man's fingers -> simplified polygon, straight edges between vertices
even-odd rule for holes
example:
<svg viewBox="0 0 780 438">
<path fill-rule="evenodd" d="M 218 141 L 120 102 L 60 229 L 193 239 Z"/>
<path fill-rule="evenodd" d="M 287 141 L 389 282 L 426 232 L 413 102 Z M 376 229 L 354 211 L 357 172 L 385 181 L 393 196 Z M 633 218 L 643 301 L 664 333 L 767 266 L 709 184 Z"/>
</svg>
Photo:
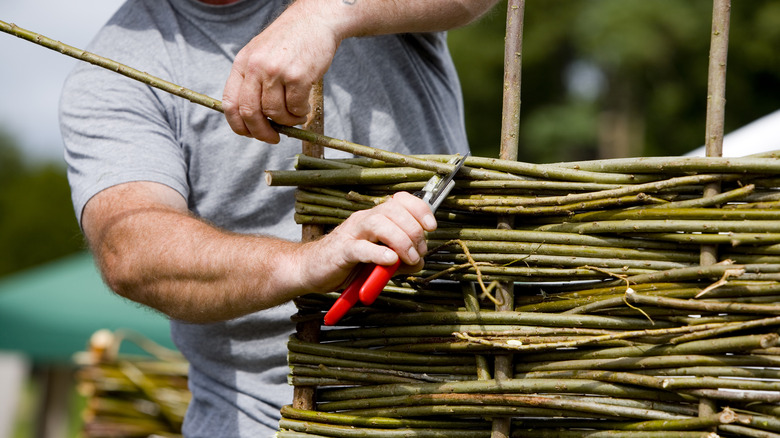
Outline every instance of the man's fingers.
<svg viewBox="0 0 780 438">
<path fill-rule="evenodd" d="M 427 228 L 421 224 L 430 211 L 426 203 L 411 195 L 407 194 L 398 196 L 373 209 L 356 213 L 348 221 L 356 225 L 356 238 L 385 245 L 397 254 L 405 264 L 416 265 L 427 250 L 424 233 Z M 358 259 L 362 262 L 370 261 L 381 264 L 386 264 L 377 259 L 381 254 L 372 251 L 371 260 L 367 260 L 365 254 Z M 393 263 L 395 259 L 387 258 L 388 262 Z"/>
<path fill-rule="evenodd" d="M 250 131 L 246 126 L 238 110 L 238 102 L 241 88 L 243 81 L 243 76 L 235 66 L 231 71 L 223 92 L 223 96 L 222 105 L 226 120 L 233 131 L 238 134 L 244 136 L 251 136 Z"/>
<path fill-rule="evenodd" d="M 286 87 L 278 80 L 272 79 L 265 82 L 263 87 L 262 106 L 264 115 L 277 123 L 284 125 L 297 125 L 305 122 L 308 111 L 308 94 L 305 98 L 303 104 L 299 102 L 289 102 L 288 97 L 291 93 L 287 91 L 292 87 Z M 298 113 L 290 111 L 291 106 Z"/>
<path fill-rule="evenodd" d="M 400 203 L 417 221 L 422 226 L 425 231 L 434 231 L 437 227 L 437 223 L 433 213 L 428 205 L 419 198 L 407 192 L 398 192 L 393 195 L 392 201 Z"/>
<path fill-rule="evenodd" d="M 363 241 L 373 246 L 369 247 L 363 244 L 355 247 L 355 249 L 361 251 L 355 255 L 356 259 L 361 262 L 370 262 L 380 264 L 393 264 L 397 258 L 390 255 L 391 252 L 398 255 L 405 264 L 416 264 L 420 258 L 420 252 L 418 248 L 417 238 L 419 226 L 413 226 L 409 229 L 399 226 L 399 222 L 409 224 L 410 221 L 397 218 L 391 219 L 388 215 L 380 214 L 383 210 L 375 211 L 359 212 L 355 214 L 353 219 L 361 230 L 358 235 L 359 241 Z M 393 213 L 398 216 L 409 213 Z"/>
<path fill-rule="evenodd" d="M 424 234 L 425 231 L 432 231 L 436 229 L 437 225 L 434 215 L 429 206 L 420 199 L 406 192 L 399 192 L 394 195 L 392 199 L 393 204 L 392 209 L 407 212 L 407 214 L 390 216 L 402 229 L 407 230 L 416 246 L 416 250 L 421 257 L 427 250 L 427 245 Z M 394 204 L 400 204 L 401 208 Z"/>
<path fill-rule="evenodd" d="M 308 91 L 300 91 L 300 87 L 284 87 L 278 80 L 268 80 L 264 84 L 240 73 L 237 69 L 233 69 L 224 89 L 223 100 L 223 110 L 227 121 L 233 131 L 240 135 L 249 136 L 271 143 L 278 143 L 280 139 L 278 134 L 269 123 L 268 118 L 280 124 L 287 125 L 294 125 L 304 123 L 309 112 Z M 294 97 L 293 101 L 288 101 L 288 96 Z"/>
<path fill-rule="evenodd" d="M 309 100 L 312 88 L 311 85 L 307 86 L 289 84 L 285 86 L 285 98 L 287 111 L 293 116 L 303 120 L 294 124 L 296 124 L 305 122 L 306 116 L 311 112 L 311 108 Z"/>
<path fill-rule="evenodd" d="M 260 83 L 244 76 L 239 67 L 234 67 L 231 71 L 223 93 L 223 110 L 226 119 L 232 130 L 240 135 L 253 137 L 271 143 L 278 143 L 280 139 L 279 135 L 272 127 L 263 113 L 261 103 L 263 91 Z"/>
<path fill-rule="evenodd" d="M 398 243 L 386 242 L 401 255 L 405 263 L 410 264 L 417 263 L 421 257 L 427 250 L 427 245 L 424 236 L 424 230 L 420 223 L 412 214 L 402 209 L 400 212 L 389 217 L 392 224 L 402 233 L 398 233 L 398 238 L 394 239 Z M 392 228 L 389 232 L 396 232 Z M 399 238 L 403 236 L 403 239 Z"/>
<path fill-rule="evenodd" d="M 244 123 L 252 136 L 257 139 L 271 143 L 278 143 L 280 139 L 279 135 L 272 127 L 269 122 L 263 106 L 264 95 L 266 91 L 261 82 L 255 80 L 251 77 L 245 77 L 240 92 L 240 98 L 238 107 L 238 111 Z"/>
<path fill-rule="evenodd" d="M 399 258 L 395 251 L 388 247 L 370 242 L 366 240 L 359 240 L 354 243 L 351 249 L 353 253 L 352 257 L 360 263 L 370 263 L 384 265 L 391 265 L 396 262 Z"/>
</svg>

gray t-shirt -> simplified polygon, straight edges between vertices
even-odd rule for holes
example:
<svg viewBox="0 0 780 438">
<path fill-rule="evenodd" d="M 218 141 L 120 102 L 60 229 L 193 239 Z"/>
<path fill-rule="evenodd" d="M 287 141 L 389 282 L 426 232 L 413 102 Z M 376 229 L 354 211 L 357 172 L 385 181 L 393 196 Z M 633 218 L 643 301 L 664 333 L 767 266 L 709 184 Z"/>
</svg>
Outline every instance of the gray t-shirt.
<svg viewBox="0 0 780 438">
<path fill-rule="evenodd" d="M 218 226 L 240 233 L 259 233 L 294 240 L 300 239 L 300 229 L 293 221 L 293 189 L 265 186 L 264 170 L 291 169 L 293 156 L 300 152 L 300 141 L 284 137 L 279 145 L 270 145 L 235 135 L 219 113 L 84 62 L 78 65 L 65 84 L 61 102 L 61 121 L 75 212 L 79 218 L 87 201 L 99 191 L 129 181 L 153 181 L 170 186 L 186 198 L 191 211 Z M 440 33 L 380 36 L 345 40 L 325 77 L 325 134 L 402 153 L 464 153 L 467 149 L 459 83 L 446 47 L 446 34 Z M 277 428 L 280 407 L 292 401 L 292 389 L 287 385 L 286 340 L 295 327 L 290 321 L 295 306 L 289 304 L 222 323 L 200 325 L 171 321 L 173 340 L 191 363 L 190 386 L 194 396 L 185 423 L 186 437 L 270 437 Z M 243 0 L 230 6 L 209 6 L 193 0 L 128 0 L 91 43 L 89 50 L 201 93 L 220 98 L 235 54 L 283 9 L 288 0 Z"/>
</svg>

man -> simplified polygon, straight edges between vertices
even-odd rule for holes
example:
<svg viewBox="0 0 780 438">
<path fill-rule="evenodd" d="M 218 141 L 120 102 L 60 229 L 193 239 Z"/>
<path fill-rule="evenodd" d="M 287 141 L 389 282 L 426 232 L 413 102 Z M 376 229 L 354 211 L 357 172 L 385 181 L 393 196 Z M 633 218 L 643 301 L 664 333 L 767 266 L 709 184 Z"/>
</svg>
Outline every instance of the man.
<svg viewBox="0 0 780 438">
<path fill-rule="evenodd" d="M 286 339 L 292 331 L 290 299 L 302 294 L 337 290 L 358 263 L 392 264 L 399 256 L 409 272 L 419 268 L 426 248 L 423 233 L 437 226 L 425 203 L 404 192 L 372 210 L 356 213 L 335 230 L 316 242 L 298 244 L 300 230 L 294 223 L 292 190 L 263 186 L 263 170 L 288 168 L 301 142 L 278 136 L 266 119 L 290 125 L 305 121 L 311 84 L 324 75 L 326 134 L 403 153 L 463 153 L 467 152 L 459 86 L 442 31 L 469 22 L 491 7 L 495 0 L 429 0 L 423 1 L 299 0 L 288 6 L 284 0 L 128 0 L 93 41 L 90 50 L 205 94 L 223 95 L 225 116 L 87 64 L 78 66 L 64 86 L 61 108 L 62 129 L 76 214 L 107 283 L 117 293 L 170 315 L 173 340 L 191 363 L 190 382 L 193 397 L 184 426 L 185 436 L 270 436 L 277 425 L 280 406 L 290 403 L 292 390 L 286 384 Z"/>
</svg>

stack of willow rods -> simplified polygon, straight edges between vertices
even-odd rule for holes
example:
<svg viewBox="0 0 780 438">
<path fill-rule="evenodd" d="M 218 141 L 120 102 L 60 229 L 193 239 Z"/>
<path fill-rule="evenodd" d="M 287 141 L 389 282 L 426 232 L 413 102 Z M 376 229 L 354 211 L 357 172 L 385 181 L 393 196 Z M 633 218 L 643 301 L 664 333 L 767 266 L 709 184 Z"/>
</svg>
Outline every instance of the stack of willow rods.
<svg viewBox="0 0 780 438">
<path fill-rule="evenodd" d="M 423 272 L 394 278 L 372 307 L 355 306 L 339 325 L 322 331 L 320 343 L 304 342 L 294 336 L 289 341 L 290 384 L 316 389 L 316 410 L 283 409 L 278 437 L 489 437 L 493 417 L 511 418 L 511 437 L 780 437 L 780 221 L 780 192 L 774 175 L 780 171 L 780 161 L 774 158 L 706 159 L 664 158 L 536 165 L 470 157 L 453 191 L 437 213 L 440 229 L 428 235 L 429 252 Z M 269 185 L 298 185 L 296 221 L 335 226 L 354 211 L 372 207 L 398 190 L 417 191 L 432 173 L 365 159 L 323 160 L 300 157 L 296 171 L 268 171 Z M 298 304 L 306 315 L 325 313 L 339 293 L 333 292 L 303 297 Z M 515 283 L 514 312 L 496 312 L 495 284 L 506 280 Z M 495 380 L 490 373 L 494 356 L 513 354 L 514 374 L 510 380 Z M 701 244 L 719 245 L 720 262 L 710 266 L 698 265 Z M 498 215 L 515 216 L 515 230 L 493 230 Z M 712 198 L 702 198 L 702 187 L 715 181 L 722 183 L 723 193 Z M 700 416 L 698 408 L 701 399 L 714 400 L 715 414 Z M 428 156 L 422 158 L 444 162 L 448 157 Z"/>
<path fill-rule="evenodd" d="M 700 244 L 727 244 L 722 259 L 745 265 L 779 264 L 780 258 L 780 193 L 771 177 L 780 171 L 780 160 L 769 158 L 720 159 L 694 158 L 645 159 L 539 165 L 470 157 L 456 188 L 437 213 L 441 228 L 429 236 L 429 248 L 433 249 L 421 278 L 441 273 L 452 280 L 525 281 L 594 280 L 610 275 L 631 276 L 697 265 Z M 322 160 L 300 157 L 297 171 L 273 171 L 266 174 L 270 185 L 298 185 L 296 221 L 303 224 L 336 225 L 355 211 L 381 203 L 385 197 L 399 190 L 417 191 L 433 173 L 417 169 L 392 167 L 373 159 Z M 493 225 L 499 215 L 515 215 L 517 229 L 497 231 Z M 725 192 L 714 197 L 702 198 L 702 186 L 720 180 Z M 773 272 L 756 274 L 772 280 L 779 275 Z M 317 181 L 317 187 L 305 187 L 309 181 Z M 441 162 L 447 157 L 430 157 Z"/>
<path fill-rule="evenodd" d="M 83 418 L 82 436 L 86 438 L 129 438 L 155 436 L 173 438 L 180 437 L 183 418 L 191 397 L 187 384 L 188 364 L 178 353 L 157 345 L 138 334 L 122 330 L 111 332 L 102 329 L 92 336 L 88 351 L 79 354 L 76 359 L 79 366 L 76 376 L 77 388 L 86 401 L 86 406 L 82 414 Z M 120 353 L 120 345 L 125 339 L 135 343 L 145 354 Z"/>
</svg>

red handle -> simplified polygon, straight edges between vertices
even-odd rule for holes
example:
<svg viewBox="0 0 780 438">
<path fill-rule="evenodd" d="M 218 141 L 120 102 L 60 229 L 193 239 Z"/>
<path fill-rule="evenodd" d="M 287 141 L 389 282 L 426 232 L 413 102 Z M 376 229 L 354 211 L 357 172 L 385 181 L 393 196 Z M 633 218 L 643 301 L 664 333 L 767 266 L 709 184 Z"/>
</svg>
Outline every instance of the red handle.
<svg viewBox="0 0 780 438">
<path fill-rule="evenodd" d="M 363 265 L 357 275 L 342 293 L 329 310 L 324 317 L 324 325 L 329 326 L 335 325 L 357 302 L 359 297 L 359 292 L 364 283 L 372 271 L 372 265 Z"/>
<path fill-rule="evenodd" d="M 401 264 L 400 257 L 392 266 L 376 265 L 375 266 L 368 277 L 364 282 L 359 291 L 359 297 L 361 302 L 365 305 L 370 305 L 373 303 L 395 273 Z"/>
</svg>

